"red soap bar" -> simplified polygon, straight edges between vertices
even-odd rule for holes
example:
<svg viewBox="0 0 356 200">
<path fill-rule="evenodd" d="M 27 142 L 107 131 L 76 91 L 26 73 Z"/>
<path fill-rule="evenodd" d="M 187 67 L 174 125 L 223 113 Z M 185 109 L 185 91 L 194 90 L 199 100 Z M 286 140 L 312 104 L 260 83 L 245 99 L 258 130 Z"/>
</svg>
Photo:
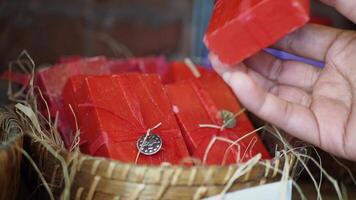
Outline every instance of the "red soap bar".
<svg viewBox="0 0 356 200">
<path fill-rule="evenodd" d="M 76 96 L 87 95 L 79 93 L 85 82 L 85 75 L 78 75 L 69 79 L 66 84 L 64 88 L 62 96 L 64 100 L 62 112 L 61 113 L 63 117 L 62 121 L 66 126 L 67 128 L 65 132 L 61 132 L 62 137 L 65 142 L 68 146 L 72 143 L 75 136 L 76 132 L 80 130 L 79 125 L 79 119 L 77 115 L 79 113 L 76 98 Z M 87 142 L 87 138 L 85 138 L 86 134 L 80 134 L 80 147 L 84 153 L 88 151 L 86 146 Z M 83 123 L 85 122 L 80 122 Z"/>
<path fill-rule="evenodd" d="M 235 64 L 240 62 L 262 49 L 268 47 L 287 34 L 295 30 L 309 21 L 309 10 L 310 4 L 309 0 L 221 0 L 216 0 L 212 17 L 204 38 L 204 42 L 211 52 L 217 55 L 222 62 L 228 64 Z"/>
<path fill-rule="evenodd" d="M 157 57 L 137 58 L 125 60 L 124 59 L 114 60 L 108 60 L 104 57 L 95 57 L 91 58 L 86 58 L 78 60 L 71 62 L 66 62 L 47 68 L 40 69 L 37 73 L 38 84 L 46 95 L 53 98 L 58 99 L 62 92 L 64 86 L 69 77 L 80 74 L 85 75 L 103 75 L 120 73 L 125 72 L 132 72 L 155 73 L 163 73 L 168 68 L 164 57 Z"/>
<path fill-rule="evenodd" d="M 63 63 L 47 68 L 43 68 L 37 71 L 36 76 L 38 83 L 42 90 L 49 98 L 53 97 L 56 98 L 61 95 L 64 86 L 69 77 L 74 75 L 83 73 L 82 69 L 83 70 L 88 70 L 88 73 L 92 72 L 100 72 L 99 67 L 104 65 L 108 61 L 103 57 L 96 57 L 92 58 L 84 59 L 78 61 L 72 62 L 67 62 Z"/>
<path fill-rule="evenodd" d="M 107 62 L 106 58 L 102 57 L 94 57 L 94 58 L 79 60 L 81 61 L 63 63 L 47 68 L 42 68 L 36 73 L 37 83 L 39 87 L 47 102 L 51 112 L 51 116 L 55 116 L 56 112 L 62 107 L 62 101 L 61 96 L 63 88 L 65 84 L 69 77 L 73 75 L 80 74 L 82 69 L 89 69 L 98 68 L 103 65 Z"/>
<path fill-rule="evenodd" d="M 238 113 L 242 109 L 239 103 L 237 98 L 234 94 L 230 87 L 214 72 L 210 72 L 201 77 L 197 80 L 208 94 L 216 106 L 220 110 L 227 110 L 233 113 Z M 244 141 L 254 141 L 253 149 L 252 147 L 245 155 L 246 159 L 249 159 L 257 153 L 261 153 L 263 159 L 270 159 L 271 157 L 265 147 L 263 143 L 257 134 L 253 134 L 245 138 Z M 233 128 L 228 129 L 236 133 L 240 136 L 240 137 L 255 130 L 255 129 L 245 113 L 241 113 L 236 119 L 237 125 Z"/>
<path fill-rule="evenodd" d="M 120 73 L 125 72 L 129 72 L 158 73 L 167 70 L 167 66 L 164 57 L 157 57 L 138 58 L 126 60 L 122 59 L 116 60 L 108 60 L 104 57 L 94 57 L 92 58 L 86 58 L 74 61 L 75 62 L 66 62 L 47 68 L 40 69 L 37 73 L 37 78 L 38 84 L 42 91 L 48 99 L 51 108 L 52 107 L 51 103 L 59 100 L 64 86 L 69 77 L 80 74 L 85 75 L 104 75 Z M 55 109 L 59 106 L 54 105 Z"/>
<path fill-rule="evenodd" d="M 197 81 L 191 80 L 165 86 L 167 93 L 173 105 L 173 109 L 176 114 L 190 152 L 192 156 L 200 159 L 206 164 L 218 165 L 231 164 L 241 161 L 245 161 L 249 159 L 251 154 L 254 155 L 260 152 L 248 149 L 251 138 L 243 139 L 238 143 L 240 148 L 231 144 L 232 142 L 237 140 L 243 136 L 240 132 L 236 132 L 233 130 L 226 129 L 222 131 L 214 128 L 201 128 L 199 125 L 203 124 L 222 125 L 222 121 L 219 117 L 219 111 L 215 104 L 208 94 Z M 212 146 L 210 150 L 208 148 L 214 137 L 215 136 L 231 141 L 230 143 L 228 142 L 217 140 Z M 242 157 L 245 153 L 250 155 Z"/>
<path fill-rule="evenodd" d="M 62 92 L 65 84 L 69 77 L 76 75 L 104 75 L 115 74 L 125 72 L 151 72 L 164 73 L 168 66 L 164 57 L 155 57 L 135 58 L 126 60 L 122 59 L 114 60 L 108 60 L 104 57 L 98 57 L 79 59 L 75 57 L 73 59 L 65 60 L 62 59 L 62 63 L 56 65 L 49 68 L 40 69 L 37 73 L 37 79 L 38 85 L 48 104 L 51 116 L 56 116 L 57 111 L 59 114 L 58 126 L 67 147 L 71 143 L 70 128 L 68 122 L 63 114 L 63 107 Z"/>
<path fill-rule="evenodd" d="M 70 130 L 70 128 L 66 122 L 66 118 L 63 114 L 63 101 L 61 96 L 63 88 L 66 82 L 70 76 L 83 73 L 108 73 L 108 71 L 100 68 L 102 66 L 107 62 L 106 58 L 102 57 L 96 57 L 92 58 L 86 59 L 74 62 L 70 62 L 59 64 L 49 68 L 44 68 L 39 70 L 36 75 L 38 85 L 48 105 L 51 117 L 55 117 L 59 112 L 58 127 L 61 133 L 65 135 L 62 137 L 67 147 L 71 144 L 71 139 L 66 137 L 66 136 Z M 47 114 L 43 103 L 39 106 L 43 109 L 43 114 Z"/>
<path fill-rule="evenodd" d="M 233 113 L 238 113 L 241 109 L 240 105 L 237 98 L 229 86 L 219 77 L 217 73 L 211 70 L 206 69 L 197 65 L 197 69 L 201 72 L 201 76 L 199 78 L 195 78 L 185 63 L 181 62 L 173 62 L 169 71 L 169 74 L 173 75 L 169 78 L 171 82 L 177 82 L 187 80 L 193 80 L 196 84 L 201 86 L 206 92 L 209 97 L 205 97 L 205 102 L 210 98 L 217 110 L 227 110 Z M 231 130 L 241 136 L 255 130 L 252 124 L 245 113 L 242 113 L 237 119 L 238 125 L 230 130 Z M 251 135 L 244 140 L 254 140 L 255 142 L 253 150 L 250 154 L 246 152 L 245 156 L 247 160 L 257 152 L 261 153 L 263 159 L 270 159 L 271 157 L 260 139 L 256 133 Z"/>
<path fill-rule="evenodd" d="M 169 74 L 171 74 L 170 79 L 171 82 L 177 82 L 186 80 L 190 79 L 194 81 L 199 85 L 207 92 L 209 97 L 204 99 L 211 99 L 215 107 L 219 110 L 227 110 L 233 113 L 238 113 L 241 109 L 241 107 L 236 96 L 234 94 L 230 87 L 219 77 L 217 73 L 211 70 L 206 69 L 199 66 L 196 66 L 198 70 L 202 72 L 199 78 L 195 78 L 185 63 L 181 62 L 173 62 Z M 257 152 L 261 153 L 263 159 L 270 159 L 271 157 L 260 139 L 256 133 L 251 135 L 244 140 L 250 141 L 253 139 L 255 142 L 253 149 L 250 154 L 248 153 L 244 154 L 247 160 Z M 237 119 L 238 125 L 230 130 L 231 130 L 238 134 L 240 137 L 254 130 L 255 130 L 252 124 L 245 113 L 242 113 Z"/>
<path fill-rule="evenodd" d="M 171 108 L 171 105 L 160 81 L 158 75 L 122 74 L 123 75 L 103 76 L 89 76 L 85 78 L 82 84 L 78 83 L 83 77 L 73 77 L 71 82 L 65 87 L 64 93 L 65 105 L 69 103 L 74 105 L 76 114 L 81 132 L 81 136 L 87 140 L 86 148 L 81 150 L 92 155 L 108 157 L 114 159 L 126 162 L 135 162 L 137 154 L 136 142 L 148 129 L 153 127 L 159 123 L 163 123 L 159 127 L 151 132 L 160 136 L 163 142 L 162 148 L 158 153 L 151 156 L 139 155 L 138 164 L 152 164 L 157 165 L 163 162 L 168 162 L 174 164 L 179 164 L 182 159 L 189 156 L 184 140 Z M 72 87 L 76 85 L 80 87 Z"/>
</svg>

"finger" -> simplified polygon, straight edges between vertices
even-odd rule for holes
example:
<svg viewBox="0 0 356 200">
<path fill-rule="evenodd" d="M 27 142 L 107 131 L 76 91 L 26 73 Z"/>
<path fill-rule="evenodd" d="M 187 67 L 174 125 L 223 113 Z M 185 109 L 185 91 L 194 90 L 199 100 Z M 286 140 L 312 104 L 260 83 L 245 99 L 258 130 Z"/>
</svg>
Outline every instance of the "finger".
<svg viewBox="0 0 356 200">
<path fill-rule="evenodd" d="M 318 25 L 313 24 L 309 24 L 288 35 L 276 43 L 274 47 L 291 53 L 297 55 L 321 61 L 324 61 L 328 51 L 333 44 L 337 39 L 339 35 L 344 31 L 339 29 Z"/>
<path fill-rule="evenodd" d="M 312 99 L 309 93 L 302 89 L 295 87 L 286 85 L 282 85 L 272 81 L 262 76 L 262 75 L 247 67 L 246 69 L 246 73 L 258 86 L 262 88 L 266 91 L 286 101 L 304 106 L 309 107 L 311 104 Z M 224 73 L 222 78 L 228 80 L 229 76 L 225 76 L 228 74 L 232 74 L 235 72 L 231 71 L 231 73 Z"/>
<path fill-rule="evenodd" d="M 284 100 L 292 103 L 301 105 L 307 107 L 308 107 L 311 105 L 312 99 L 310 95 L 306 92 L 305 91 L 298 88 L 289 86 L 281 85 L 275 85 L 274 87 L 270 89 L 270 92 L 276 96 Z"/>
<path fill-rule="evenodd" d="M 263 76 L 259 73 L 248 67 L 246 67 L 246 65 L 242 63 L 234 67 L 233 70 L 226 71 L 222 76 L 225 81 L 229 79 L 230 78 L 229 75 L 234 74 L 235 71 L 242 71 L 248 75 L 254 82 L 262 88 L 267 91 L 271 91 L 276 85 L 276 83 Z M 230 73 L 225 73 L 228 72 Z"/>
<path fill-rule="evenodd" d="M 221 75 L 226 71 L 231 70 L 233 67 L 229 65 L 223 63 L 219 60 L 218 56 L 212 53 L 210 53 L 208 57 L 211 63 L 213 68 L 217 73 Z"/>
<path fill-rule="evenodd" d="M 266 90 L 269 91 L 275 84 L 274 82 L 268 79 L 259 73 L 255 71 L 252 69 L 245 67 L 247 66 L 241 63 L 233 66 L 229 66 L 220 62 L 218 58 L 214 55 L 212 53 L 209 57 L 213 67 L 218 74 L 226 81 L 226 80 L 230 79 L 230 75 L 234 73 L 236 71 L 243 71 L 249 75 L 258 85 L 262 87 Z"/>
<path fill-rule="evenodd" d="M 278 83 L 277 85 L 283 85 L 297 87 L 304 89 L 310 92 L 316 81 L 319 75 L 320 70 L 310 65 L 294 61 L 282 61 L 269 54 L 265 52 L 260 52 L 254 56 L 244 62 L 248 65 L 248 68 L 241 66 L 242 65 L 229 66 L 220 62 L 216 56 L 210 54 L 210 59 L 214 69 L 223 77 L 231 73 L 223 73 L 226 72 L 232 72 L 237 69 L 245 71 L 258 85 L 268 91 Z"/>
<path fill-rule="evenodd" d="M 304 89 L 310 92 L 318 78 L 321 70 L 311 65 L 296 61 L 283 61 L 274 57 L 268 53 L 264 52 L 260 52 L 245 61 L 245 64 L 250 68 L 261 74 L 267 78 L 278 83 L 283 85 L 287 85 Z"/>
<path fill-rule="evenodd" d="M 310 110 L 306 107 L 289 102 L 277 97 L 272 94 L 267 92 L 256 84 L 244 71 L 235 71 L 230 74 L 226 80 L 238 97 L 241 103 L 249 110 L 261 118 L 274 124 L 297 137 L 314 144 L 319 144 L 318 128 L 314 117 Z"/>
<path fill-rule="evenodd" d="M 354 0 L 320 0 L 330 6 L 334 7 L 342 14 L 353 22 L 356 23 L 356 13 L 354 12 L 356 9 L 356 1 Z"/>
<path fill-rule="evenodd" d="M 238 66 L 237 69 L 244 71 L 258 86 L 262 88 L 266 91 L 271 93 L 280 98 L 289 102 L 297 104 L 308 107 L 311 105 L 312 99 L 310 94 L 304 90 L 299 88 L 287 85 L 282 85 L 272 81 L 266 78 L 259 73 L 255 72 L 254 70 L 250 68 L 245 66 L 242 63 L 242 66 Z M 229 77 L 230 78 L 228 74 L 233 74 L 235 70 L 230 70 L 230 73 L 224 73 L 223 75 L 223 79 L 228 81 Z"/>
<path fill-rule="evenodd" d="M 235 69 L 227 70 L 231 73 L 223 73 L 222 77 L 223 77 L 224 80 L 228 81 L 232 73 L 233 74 L 236 70 L 244 71 L 258 86 L 280 98 L 290 102 L 302 105 L 308 107 L 310 106 L 312 100 L 310 94 L 303 90 L 299 88 L 291 86 L 286 85 L 282 85 L 272 81 L 263 76 L 259 73 L 248 67 L 242 64 L 238 65 L 234 68 Z"/>
</svg>

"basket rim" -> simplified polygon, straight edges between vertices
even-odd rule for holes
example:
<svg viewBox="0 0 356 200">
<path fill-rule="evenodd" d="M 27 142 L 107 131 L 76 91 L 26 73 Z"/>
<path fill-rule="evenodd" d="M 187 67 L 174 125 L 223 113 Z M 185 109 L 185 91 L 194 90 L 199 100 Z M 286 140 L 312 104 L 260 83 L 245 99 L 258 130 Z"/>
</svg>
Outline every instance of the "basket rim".
<svg viewBox="0 0 356 200">
<path fill-rule="evenodd" d="M 0 106 L 0 113 L 7 113 L 11 115 L 9 116 L 5 116 L 1 117 L 0 122 L 0 134 L 6 134 L 7 131 L 5 130 L 4 129 L 3 123 L 8 119 L 15 119 L 8 122 L 13 124 L 17 127 L 20 128 L 21 131 L 17 132 L 10 137 L 4 140 L 1 140 L 0 143 L 0 150 L 5 150 L 12 147 L 12 146 L 23 138 L 23 131 L 20 120 L 17 118 L 15 114 L 11 112 L 11 108 L 8 106 Z"/>
<path fill-rule="evenodd" d="M 237 164 L 221 165 L 194 165 L 190 166 L 180 165 L 170 165 L 172 164 L 165 165 L 156 165 L 138 164 L 125 162 L 121 162 L 121 161 L 103 157 L 97 156 L 93 156 L 80 152 L 71 152 L 66 149 L 60 147 L 53 144 L 45 143 L 58 151 L 58 153 L 64 158 L 68 160 L 69 159 L 77 156 L 79 162 L 90 161 L 98 161 L 110 164 L 121 165 L 123 166 L 126 165 L 135 167 L 140 168 L 144 167 L 148 169 L 160 169 L 164 168 L 185 169 L 193 169 L 197 170 L 212 169 L 227 169 L 232 167 L 237 168 L 244 164 L 246 162 L 235 163 Z M 273 166 L 274 163 L 284 160 L 287 155 L 288 160 L 295 160 L 295 155 L 289 152 L 284 157 L 282 153 L 279 157 L 275 156 L 268 160 L 259 160 L 262 162 L 269 163 Z M 35 141 L 31 140 L 31 144 L 37 143 L 43 146 L 43 142 Z M 31 136 L 27 134 L 24 136 L 31 138 Z"/>
<path fill-rule="evenodd" d="M 14 136 L 9 139 L 10 140 L 2 141 L 0 143 L 0 150 L 2 150 L 10 148 L 18 141 L 20 141 L 23 137 L 24 136 L 20 134 L 15 136 Z"/>
</svg>

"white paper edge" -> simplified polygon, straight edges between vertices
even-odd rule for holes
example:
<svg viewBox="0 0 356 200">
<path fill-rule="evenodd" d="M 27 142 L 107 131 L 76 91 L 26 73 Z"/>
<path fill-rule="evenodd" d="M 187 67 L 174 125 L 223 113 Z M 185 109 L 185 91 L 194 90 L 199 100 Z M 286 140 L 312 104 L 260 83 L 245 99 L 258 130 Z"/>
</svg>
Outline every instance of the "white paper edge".
<svg viewBox="0 0 356 200">
<path fill-rule="evenodd" d="M 263 185 L 249 188 L 229 193 L 226 194 L 223 199 L 226 200 L 252 200 L 250 199 L 257 200 L 291 200 L 292 198 L 292 182 L 290 179 L 287 183 L 285 182 L 280 181 Z M 215 196 L 204 199 L 206 200 L 221 200 L 223 196 L 217 195 L 219 196 Z"/>
</svg>

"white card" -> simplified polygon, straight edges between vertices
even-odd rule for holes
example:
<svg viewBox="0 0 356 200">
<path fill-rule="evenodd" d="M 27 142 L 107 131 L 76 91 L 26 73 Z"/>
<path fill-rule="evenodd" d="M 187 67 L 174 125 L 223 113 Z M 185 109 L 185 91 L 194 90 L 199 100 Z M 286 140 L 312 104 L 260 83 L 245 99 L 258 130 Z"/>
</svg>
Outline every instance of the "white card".
<svg viewBox="0 0 356 200">
<path fill-rule="evenodd" d="M 250 199 L 257 200 L 291 200 L 292 198 L 292 181 L 288 181 L 287 184 L 284 182 L 278 181 L 280 182 L 276 182 L 250 188 L 241 190 L 234 192 L 228 193 L 224 196 L 224 200 L 252 200 Z M 221 196 L 217 195 L 219 196 L 215 196 L 204 199 L 206 200 L 221 200 Z"/>
</svg>

